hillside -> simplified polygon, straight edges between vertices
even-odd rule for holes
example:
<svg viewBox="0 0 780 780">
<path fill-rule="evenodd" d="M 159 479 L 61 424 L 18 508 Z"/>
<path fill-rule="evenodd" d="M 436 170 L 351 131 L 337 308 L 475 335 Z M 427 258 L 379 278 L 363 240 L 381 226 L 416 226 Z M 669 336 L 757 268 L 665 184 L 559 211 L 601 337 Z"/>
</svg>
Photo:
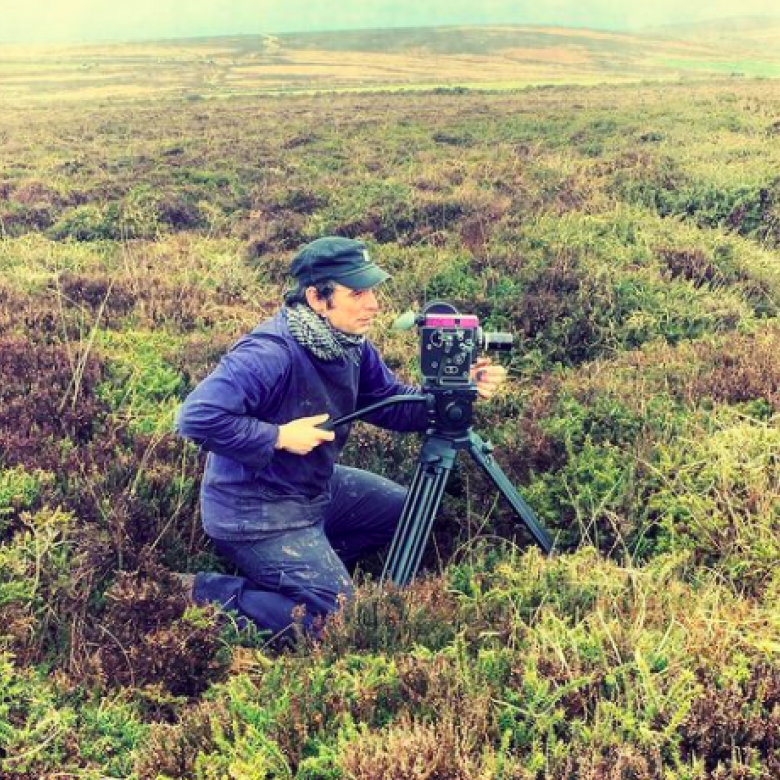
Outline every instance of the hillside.
<svg viewBox="0 0 780 780">
<path fill-rule="evenodd" d="M 734 37 L 727 27 L 668 30 L 649 33 L 618 33 L 593 30 L 526 26 L 402 29 L 312 34 L 211 38 L 110 45 L 39 47 L 0 46 L 0 99 L 6 102 L 50 102 L 54 100 L 181 98 L 192 100 L 263 93 L 308 92 L 326 90 L 388 90 L 451 87 L 507 90 L 535 85 L 621 83 L 719 75 L 780 76 L 780 50 L 776 45 L 776 28 L 755 26 Z"/>
<path fill-rule="evenodd" d="M 3 780 L 224 780 L 776 780 L 780 775 L 780 148 L 780 81 L 726 78 L 707 82 L 553 88 L 497 93 L 459 91 L 238 97 L 232 100 L 6 104 L 0 115 L 0 771 Z M 540 555 L 483 474 L 465 461 L 439 514 L 420 578 L 406 591 L 375 587 L 381 560 L 367 560 L 357 575 L 358 595 L 319 637 L 289 646 L 238 625 L 227 614 L 188 602 L 176 572 L 229 571 L 201 530 L 198 495 L 205 454 L 172 433 L 174 410 L 235 340 L 278 307 L 293 251 L 317 235 L 361 236 L 391 275 L 371 338 L 400 378 L 419 380 L 417 335 L 390 328 L 397 314 L 431 299 L 448 299 L 492 330 L 512 331 L 516 349 L 503 357 L 511 380 L 498 397 L 477 407 L 476 426 L 496 447 L 495 457 L 557 541 L 554 556 Z M 342 459 L 408 485 L 420 440 L 359 424 Z M 158 46 L 122 48 L 130 84 Z M 217 50 L 207 41 L 169 45 L 164 56 L 181 60 Z M 227 40 L 221 56 L 240 58 Z"/>
<path fill-rule="evenodd" d="M 732 49 L 737 48 L 756 51 L 765 51 L 777 55 L 780 51 L 780 16 L 737 16 L 723 20 L 714 20 L 696 23 L 653 28 L 642 31 L 644 34 L 676 40 L 722 45 Z"/>
</svg>

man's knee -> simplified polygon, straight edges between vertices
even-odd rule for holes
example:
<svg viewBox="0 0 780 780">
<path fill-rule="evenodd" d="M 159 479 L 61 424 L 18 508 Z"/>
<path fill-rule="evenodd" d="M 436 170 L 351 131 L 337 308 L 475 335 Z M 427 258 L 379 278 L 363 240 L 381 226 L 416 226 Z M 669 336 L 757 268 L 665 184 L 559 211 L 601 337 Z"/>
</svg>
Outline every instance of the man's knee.
<svg viewBox="0 0 780 780">
<path fill-rule="evenodd" d="M 408 493 L 408 489 L 392 481 L 377 475 L 373 475 L 374 481 L 368 483 L 368 488 L 366 492 L 364 506 L 369 509 L 374 517 L 374 522 L 378 521 L 395 526 L 400 516 Z"/>
<path fill-rule="evenodd" d="M 290 573 L 284 572 L 280 575 L 279 592 L 298 604 L 302 604 L 310 614 L 324 615 L 336 611 L 345 603 L 354 597 L 354 586 L 352 580 L 347 571 L 331 570 L 325 570 Z"/>
<path fill-rule="evenodd" d="M 377 505 L 375 521 L 375 528 L 381 534 L 383 542 L 389 542 L 392 538 L 398 525 L 408 494 L 408 489 L 395 484 L 384 494 L 382 503 Z"/>
</svg>

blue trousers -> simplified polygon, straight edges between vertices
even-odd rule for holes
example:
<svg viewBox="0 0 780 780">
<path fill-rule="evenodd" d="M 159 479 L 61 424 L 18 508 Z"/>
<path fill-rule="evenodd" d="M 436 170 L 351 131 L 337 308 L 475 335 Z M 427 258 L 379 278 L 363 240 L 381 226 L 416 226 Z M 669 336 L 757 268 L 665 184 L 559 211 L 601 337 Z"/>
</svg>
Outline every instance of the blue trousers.
<svg viewBox="0 0 780 780">
<path fill-rule="evenodd" d="M 385 546 L 392 538 L 400 518 L 407 490 L 387 479 L 361 470 L 337 466 L 331 484 L 332 499 L 317 524 L 300 529 L 270 532 L 257 539 L 238 542 L 212 539 L 218 553 L 236 566 L 238 576 L 201 572 L 195 577 L 194 598 L 197 603 L 213 602 L 236 614 L 240 624 L 250 619 L 260 630 L 270 630 L 273 635 L 284 635 L 294 623 L 294 614 L 308 631 L 317 627 L 329 613 L 336 611 L 344 600 L 352 597 L 354 587 L 347 567 L 366 554 Z"/>
</svg>

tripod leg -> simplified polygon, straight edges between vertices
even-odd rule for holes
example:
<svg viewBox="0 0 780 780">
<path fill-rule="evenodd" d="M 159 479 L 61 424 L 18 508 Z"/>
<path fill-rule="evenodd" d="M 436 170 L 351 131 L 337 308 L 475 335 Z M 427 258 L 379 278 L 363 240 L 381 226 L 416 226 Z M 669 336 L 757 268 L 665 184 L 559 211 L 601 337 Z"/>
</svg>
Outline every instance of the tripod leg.
<svg viewBox="0 0 780 780">
<path fill-rule="evenodd" d="M 416 469 L 403 507 L 400 519 L 389 548 L 387 558 L 382 573 L 380 583 L 384 582 L 388 574 L 392 572 L 392 580 L 397 581 L 394 574 L 397 569 L 399 556 L 402 556 L 409 535 L 413 532 L 414 520 L 418 513 L 417 509 L 425 483 L 424 479 L 425 465 L 420 462 Z"/>
<path fill-rule="evenodd" d="M 423 484 L 419 495 L 420 499 L 415 508 L 413 517 L 408 536 L 394 561 L 390 562 L 390 573 L 394 582 L 399 585 L 406 585 L 415 576 L 420 563 L 431 532 L 434 520 L 444 492 L 448 474 L 445 470 L 430 474 Z"/>
<path fill-rule="evenodd" d="M 448 440 L 432 438 L 425 443 L 418 460 L 418 464 L 381 577 L 380 584 L 389 578 L 399 586 L 406 585 L 415 575 L 430 534 L 435 516 L 442 499 L 449 474 L 454 464 L 457 451 Z"/>
<path fill-rule="evenodd" d="M 537 543 L 544 551 L 549 553 L 553 546 L 553 541 L 548 532 L 542 527 L 531 508 L 518 492 L 491 455 L 492 447 L 472 431 L 469 437 L 468 451 L 477 464 L 486 472 L 500 492 L 508 501 L 517 515 L 525 524 Z"/>
</svg>

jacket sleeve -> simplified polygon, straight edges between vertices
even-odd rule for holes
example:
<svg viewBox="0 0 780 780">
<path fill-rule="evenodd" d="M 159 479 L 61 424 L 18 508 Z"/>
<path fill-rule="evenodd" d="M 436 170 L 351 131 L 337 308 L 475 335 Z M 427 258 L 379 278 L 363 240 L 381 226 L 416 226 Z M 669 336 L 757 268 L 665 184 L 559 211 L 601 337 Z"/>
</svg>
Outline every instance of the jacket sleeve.
<svg viewBox="0 0 780 780">
<path fill-rule="evenodd" d="M 289 356 L 285 347 L 275 342 L 247 337 L 238 342 L 222 359 L 215 370 L 197 385 L 177 412 L 175 427 L 178 434 L 193 441 L 207 451 L 226 456 L 253 468 L 261 468 L 267 464 L 274 454 L 278 433 L 278 425 L 263 420 L 264 415 L 284 388 L 290 367 Z"/>
<path fill-rule="evenodd" d="M 357 408 L 361 409 L 395 395 L 418 395 L 422 393 L 421 387 L 401 383 L 380 357 L 376 348 L 366 340 L 361 363 L 360 381 L 358 391 Z M 424 431 L 429 425 L 425 403 L 411 402 L 391 406 L 365 416 L 364 420 L 380 427 L 400 432 Z"/>
</svg>

